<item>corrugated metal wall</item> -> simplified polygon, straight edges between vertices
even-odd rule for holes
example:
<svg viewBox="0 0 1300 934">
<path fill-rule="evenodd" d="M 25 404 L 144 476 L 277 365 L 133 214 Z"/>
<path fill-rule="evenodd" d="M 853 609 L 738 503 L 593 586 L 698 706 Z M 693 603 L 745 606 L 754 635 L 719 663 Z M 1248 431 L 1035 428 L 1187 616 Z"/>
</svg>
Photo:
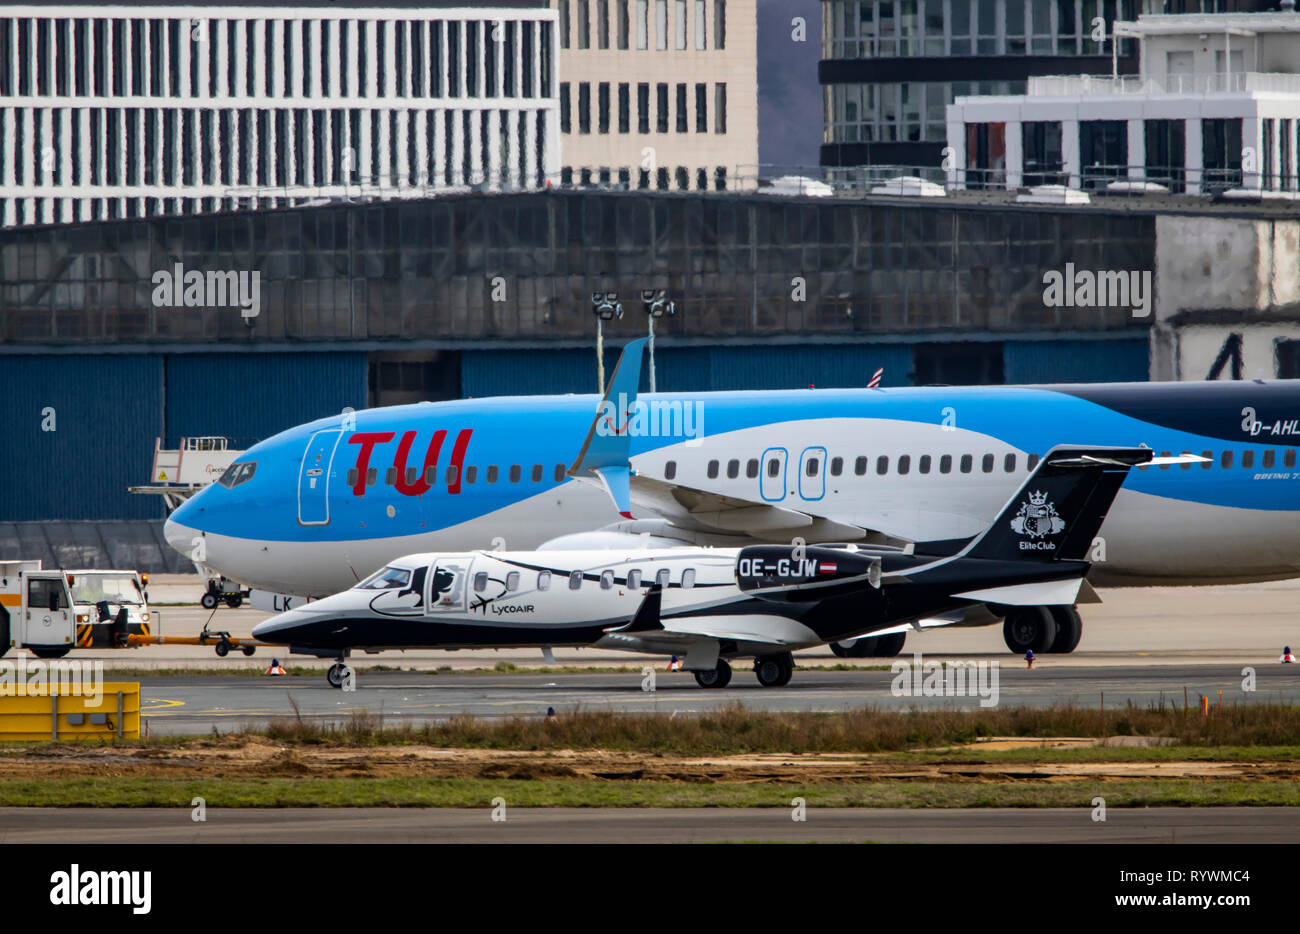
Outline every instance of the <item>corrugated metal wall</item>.
<svg viewBox="0 0 1300 934">
<path fill-rule="evenodd" d="M 825 388 L 864 387 L 877 367 L 885 367 L 883 386 L 908 385 L 913 349 L 908 345 L 781 345 L 708 347 L 666 347 L 658 345 L 655 358 L 657 388 L 662 391 L 690 391 L 803 388 L 811 384 Z M 549 393 L 588 393 L 597 390 L 595 348 L 542 351 L 489 351 L 465 352 L 462 358 L 462 391 L 465 396 L 522 395 Z M 611 343 L 605 347 L 606 372 L 611 374 L 621 347 Z M 643 369 L 641 388 L 648 391 L 648 363 Z"/>
<path fill-rule="evenodd" d="M 218 435 L 231 439 L 232 446 L 243 448 L 295 425 L 340 412 L 347 405 L 359 411 L 367 406 L 367 355 L 363 352 L 307 352 L 299 353 L 205 354 L 171 355 L 166 358 L 166 445 L 174 448 L 185 436 Z"/>
<path fill-rule="evenodd" d="M 1004 377 L 1007 384 L 1146 381 L 1149 377 L 1149 346 L 1147 338 L 1137 339 L 1105 340 L 1009 341 L 1004 344 Z"/>
<path fill-rule="evenodd" d="M 147 482 L 152 463 L 153 439 L 163 433 L 162 362 L 158 356 L 122 355 L 3 355 L 0 364 L 0 521 L 44 519 L 158 518 L 164 511 L 155 498 L 130 495 L 127 486 Z M 43 409 L 53 408 L 54 431 L 42 430 Z"/>
</svg>

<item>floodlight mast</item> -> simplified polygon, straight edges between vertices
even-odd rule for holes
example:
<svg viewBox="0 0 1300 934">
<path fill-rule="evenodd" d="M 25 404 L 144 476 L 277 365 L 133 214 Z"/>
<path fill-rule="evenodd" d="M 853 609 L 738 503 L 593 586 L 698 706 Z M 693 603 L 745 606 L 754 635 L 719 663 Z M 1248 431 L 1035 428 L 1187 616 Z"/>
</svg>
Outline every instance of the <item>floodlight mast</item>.
<svg viewBox="0 0 1300 934">
<path fill-rule="evenodd" d="M 617 297 L 617 292 L 609 292 L 591 292 L 592 313 L 597 318 L 597 341 L 596 345 L 597 359 L 598 394 L 604 395 L 605 387 L 605 375 L 603 357 L 603 325 L 605 321 L 622 318 L 623 308 Z"/>
</svg>

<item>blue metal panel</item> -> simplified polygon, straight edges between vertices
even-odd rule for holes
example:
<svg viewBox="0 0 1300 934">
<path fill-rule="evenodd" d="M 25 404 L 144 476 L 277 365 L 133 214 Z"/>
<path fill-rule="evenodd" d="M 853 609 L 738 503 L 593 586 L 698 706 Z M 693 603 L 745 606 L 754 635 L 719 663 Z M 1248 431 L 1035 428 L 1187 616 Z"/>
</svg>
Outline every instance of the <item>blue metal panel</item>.
<svg viewBox="0 0 1300 934">
<path fill-rule="evenodd" d="M 866 386 L 877 368 L 884 367 L 882 386 L 907 386 L 913 365 L 913 351 L 909 345 L 847 345 L 805 344 L 716 348 L 712 353 L 712 389 L 724 390 L 805 388 L 811 384 L 819 388 L 858 388 Z M 662 389 L 676 388 L 661 382 Z"/>
<path fill-rule="evenodd" d="M 1110 340 L 1009 341 L 1004 344 L 1004 376 L 1006 384 L 1033 384 L 1040 383 L 1145 381 L 1149 379 L 1149 348 L 1146 336 L 1136 339 Z"/>
<path fill-rule="evenodd" d="M 166 357 L 166 443 L 173 448 L 186 436 L 219 435 L 231 439 L 232 446 L 243 448 L 298 424 L 338 413 L 348 406 L 359 411 L 367 406 L 367 355 L 363 352 L 305 352 L 296 354 L 270 353 L 172 355 Z"/>
<path fill-rule="evenodd" d="M 102 355 L 6 355 L 0 361 L 0 520 L 158 518 L 163 506 L 157 498 L 129 494 L 126 487 L 148 482 L 155 438 L 162 433 L 162 370 L 160 358 L 152 356 Z M 48 410 L 52 410 L 54 431 L 42 430 Z"/>
<path fill-rule="evenodd" d="M 490 396 L 578 393 L 594 393 L 598 387 L 594 340 L 591 348 L 573 349 L 467 351 L 462 354 L 461 367 L 462 394 L 465 398 Z M 611 371 L 621 349 L 621 343 L 606 345 L 605 358 L 607 372 Z"/>
</svg>

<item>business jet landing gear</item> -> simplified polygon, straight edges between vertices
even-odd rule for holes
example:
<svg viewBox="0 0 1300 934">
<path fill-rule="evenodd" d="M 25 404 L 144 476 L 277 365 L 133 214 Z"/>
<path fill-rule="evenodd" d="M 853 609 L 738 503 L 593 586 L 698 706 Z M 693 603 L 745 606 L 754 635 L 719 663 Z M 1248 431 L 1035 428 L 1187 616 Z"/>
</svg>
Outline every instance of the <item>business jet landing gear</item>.
<svg viewBox="0 0 1300 934">
<path fill-rule="evenodd" d="M 698 685 L 705 688 L 725 688 L 729 683 L 732 676 L 732 668 L 726 660 L 719 658 L 715 668 L 707 670 L 695 670 L 693 674 Z"/>
<path fill-rule="evenodd" d="M 1076 608 L 1063 606 L 1053 606 L 1048 608 L 1056 623 L 1057 631 L 1049 652 L 1055 654 L 1067 654 L 1073 652 L 1080 642 L 1082 633 L 1082 619 Z"/>
<path fill-rule="evenodd" d="M 1005 643 L 1012 652 L 1021 655 L 1030 650 L 1037 654 L 1045 653 L 1050 651 L 1056 638 L 1058 629 L 1055 617 L 1047 607 L 1036 606 L 1010 607 L 1004 620 L 1003 631 Z"/>
<path fill-rule="evenodd" d="M 331 687 L 340 689 L 344 686 L 345 682 L 354 677 L 354 673 L 352 669 L 341 660 L 330 667 L 327 673 L 327 680 Z"/>
<path fill-rule="evenodd" d="M 755 659 L 754 668 L 755 673 L 761 685 L 765 687 L 778 687 L 787 685 L 792 677 L 794 664 L 791 653 L 787 652 L 779 654 L 760 657 Z"/>
<path fill-rule="evenodd" d="M 900 653 L 905 643 L 906 633 L 896 633 L 875 637 L 862 637 L 852 641 L 831 643 L 830 647 L 834 655 L 843 658 L 894 657 Z"/>
</svg>

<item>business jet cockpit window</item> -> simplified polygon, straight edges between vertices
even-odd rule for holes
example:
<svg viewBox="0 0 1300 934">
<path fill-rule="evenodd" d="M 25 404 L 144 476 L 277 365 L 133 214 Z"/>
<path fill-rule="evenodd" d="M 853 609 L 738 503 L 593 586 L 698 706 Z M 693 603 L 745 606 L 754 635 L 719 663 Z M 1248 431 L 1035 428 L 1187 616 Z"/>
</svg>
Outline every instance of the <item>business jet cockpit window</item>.
<svg viewBox="0 0 1300 934">
<path fill-rule="evenodd" d="M 228 489 L 248 481 L 252 478 L 256 470 L 257 462 L 238 462 L 229 466 L 223 473 L 217 482 Z"/>
<path fill-rule="evenodd" d="M 410 569 L 389 566 L 382 569 L 357 585 L 356 589 L 367 590 L 381 590 L 402 588 L 407 586 L 410 580 L 411 573 Z"/>
</svg>

